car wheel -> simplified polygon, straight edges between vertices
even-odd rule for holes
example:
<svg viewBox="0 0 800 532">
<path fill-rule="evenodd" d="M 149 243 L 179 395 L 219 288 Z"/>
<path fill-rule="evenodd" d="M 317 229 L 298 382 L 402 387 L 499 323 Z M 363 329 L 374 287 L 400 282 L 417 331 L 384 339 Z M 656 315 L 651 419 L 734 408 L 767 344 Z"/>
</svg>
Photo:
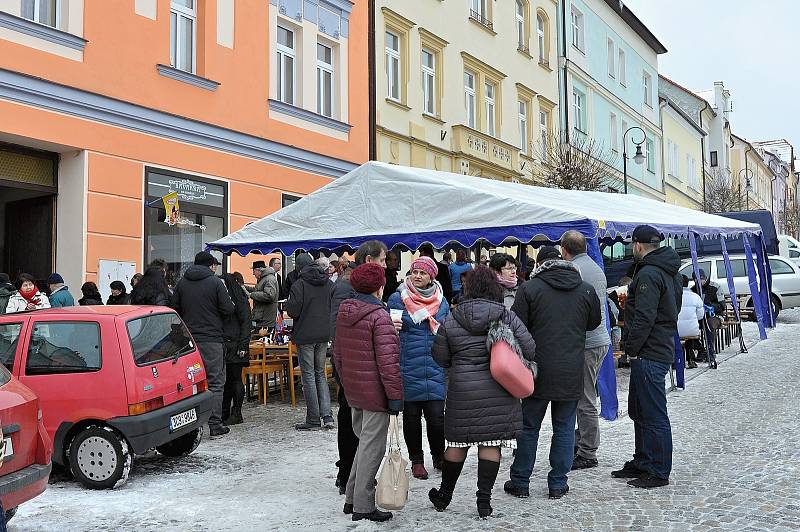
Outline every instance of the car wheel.
<svg viewBox="0 0 800 532">
<path fill-rule="evenodd" d="M 132 461 L 132 454 L 125 439 L 112 429 L 104 426 L 91 425 L 85 428 L 74 437 L 69 447 L 69 462 L 72 473 L 85 487 L 92 489 L 112 489 L 120 486 L 125 483 L 130 472 Z"/>
<path fill-rule="evenodd" d="M 18 507 L 14 507 L 5 511 L 5 519 L 6 523 L 12 519 L 15 515 L 17 513 Z"/>
<path fill-rule="evenodd" d="M 169 457 L 179 457 L 191 454 L 199 445 L 202 439 L 203 431 L 202 426 L 163 445 L 156 447 L 156 450 L 163 455 Z"/>
</svg>

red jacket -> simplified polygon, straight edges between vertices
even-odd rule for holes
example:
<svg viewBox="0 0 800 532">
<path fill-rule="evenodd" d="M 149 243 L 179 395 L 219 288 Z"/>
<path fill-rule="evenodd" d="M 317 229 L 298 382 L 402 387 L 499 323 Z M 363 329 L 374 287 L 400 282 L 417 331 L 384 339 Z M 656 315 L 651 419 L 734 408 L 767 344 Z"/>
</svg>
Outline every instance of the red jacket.
<svg viewBox="0 0 800 532">
<path fill-rule="evenodd" d="M 377 412 L 385 412 L 388 408 L 388 400 L 401 401 L 403 397 L 402 378 L 400 366 L 400 340 L 389 314 L 376 299 L 374 304 L 360 299 L 348 299 L 341 304 L 336 323 L 336 335 L 333 358 L 349 404 L 354 407 Z"/>
</svg>

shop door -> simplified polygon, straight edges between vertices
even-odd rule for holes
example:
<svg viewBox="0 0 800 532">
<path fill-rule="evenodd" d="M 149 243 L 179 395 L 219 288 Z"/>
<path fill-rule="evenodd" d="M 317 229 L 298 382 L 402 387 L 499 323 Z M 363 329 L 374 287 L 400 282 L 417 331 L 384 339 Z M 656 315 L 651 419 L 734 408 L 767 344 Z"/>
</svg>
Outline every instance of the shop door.
<svg viewBox="0 0 800 532">
<path fill-rule="evenodd" d="M 52 272 L 53 264 L 53 240 L 54 196 L 50 195 L 6 203 L 5 210 L 6 241 L 5 245 L 4 270 L 14 279 L 21 271 L 32 275 L 38 280 L 46 280 Z"/>
</svg>

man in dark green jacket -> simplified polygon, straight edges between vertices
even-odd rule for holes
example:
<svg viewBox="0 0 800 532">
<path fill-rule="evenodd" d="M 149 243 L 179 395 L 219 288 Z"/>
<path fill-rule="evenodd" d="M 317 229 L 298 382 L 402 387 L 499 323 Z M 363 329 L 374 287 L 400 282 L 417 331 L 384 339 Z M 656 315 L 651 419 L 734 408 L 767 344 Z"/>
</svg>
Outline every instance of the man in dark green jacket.
<svg viewBox="0 0 800 532">
<path fill-rule="evenodd" d="M 622 339 L 625 352 L 631 362 L 628 408 L 629 414 L 634 423 L 635 439 L 635 453 L 632 461 L 626 462 L 623 468 L 611 474 L 617 478 L 632 478 L 627 484 L 640 488 L 652 488 L 668 485 L 672 464 L 672 436 L 665 390 L 665 377 L 674 359 L 675 339 L 677 332 L 677 320 L 682 300 L 682 280 L 678 273 L 680 258 L 670 246 L 660 247 L 662 236 L 654 227 L 644 225 L 636 228 L 633 233 L 634 256 L 637 262 L 634 276 L 628 290 Z"/>
</svg>

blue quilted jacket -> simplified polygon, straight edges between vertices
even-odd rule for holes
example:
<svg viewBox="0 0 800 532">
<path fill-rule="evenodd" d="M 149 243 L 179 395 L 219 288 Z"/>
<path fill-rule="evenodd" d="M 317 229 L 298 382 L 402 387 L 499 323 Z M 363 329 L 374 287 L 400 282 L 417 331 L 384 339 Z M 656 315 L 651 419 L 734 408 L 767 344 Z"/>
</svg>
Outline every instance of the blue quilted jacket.
<svg viewBox="0 0 800 532">
<path fill-rule="evenodd" d="M 427 319 L 419 324 L 415 324 L 406 310 L 399 291 L 391 295 L 387 307 L 404 311 L 402 319 L 403 325 L 400 332 L 401 348 L 401 355 L 400 359 L 403 381 L 404 401 L 419 401 L 444 400 L 446 391 L 444 369 L 437 364 L 433 358 L 431 352 L 435 336 L 432 332 Z M 450 311 L 447 301 L 443 299 L 442 303 L 436 316 L 436 320 L 441 324 Z"/>
</svg>

